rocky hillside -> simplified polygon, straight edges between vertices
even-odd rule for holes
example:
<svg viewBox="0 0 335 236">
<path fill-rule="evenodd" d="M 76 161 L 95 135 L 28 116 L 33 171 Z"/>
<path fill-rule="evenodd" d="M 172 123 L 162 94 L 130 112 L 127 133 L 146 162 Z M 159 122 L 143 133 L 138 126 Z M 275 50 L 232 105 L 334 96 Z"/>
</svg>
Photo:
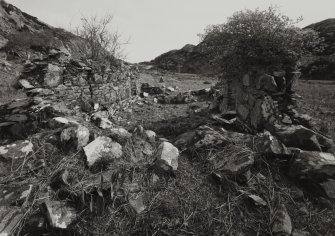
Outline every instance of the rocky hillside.
<svg viewBox="0 0 335 236">
<path fill-rule="evenodd" d="M 325 48 L 323 52 L 308 58 L 305 58 L 302 66 L 303 78 L 322 80 L 335 80 L 335 19 L 329 19 L 309 25 L 304 29 L 312 29 L 319 32 L 320 36 L 324 38 Z M 186 73 L 209 74 L 214 74 L 217 69 L 211 63 L 211 59 L 204 51 L 202 44 L 195 45 L 187 44 L 183 48 L 169 51 L 157 57 L 150 62 L 159 68 L 175 72 Z"/>
<path fill-rule="evenodd" d="M 184 73 L 209 74 L 213 74 L 214 66 L 210 62 L 210 58 L 205 54 L 201 44 L 197 45 L 188 44 L 180 49 L 172 50 L 165 53 L 155 58 L 155 59 L 150 62 L 155 65 L 159 68 L 175 72 Z"/>
<path fill-rule="evenodd" d="M 51 47 L 55 49 L 68 50 L 71 54 L 75 55 L 79 54 L 79 49 L 78 42 L 81 42 L 81 39 L 73 34 L 62 29 L 53 27 L 22 11 L 16 7 L 1 0 L 0 3 L 0 47 L 1 51 L 15 51 L 15 54 L 26 53 L 32 49 L 35 51 L 43 51 L 47 47 Z"/>
<path fill-rule="evenodd" d="M 325 46 L 324 51 L 318 55 L 314 55 L 312 58 L 308 58 L 306 63 L 303 67 L 303 73 L 305 78 L 321 80 L 335 80 L 335 18 L 327 19 L 323 21 L 309 25 L 305 28 L 316 30 L 315 31 L 319 32 L 320 36 L 324 38 L 324 42 Z"/>
</svg>

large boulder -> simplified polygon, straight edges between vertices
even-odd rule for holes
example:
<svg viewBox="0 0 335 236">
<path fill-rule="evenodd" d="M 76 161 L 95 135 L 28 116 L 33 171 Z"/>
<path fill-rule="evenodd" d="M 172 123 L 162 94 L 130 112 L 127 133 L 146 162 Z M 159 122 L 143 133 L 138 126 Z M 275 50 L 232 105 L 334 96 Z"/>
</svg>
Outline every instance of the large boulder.
<svg viewBox="0 0 335 236">
<path fill-rule="evenodd" d="M 159 146 L 155 154 L 156 159 L 158 160 L 162 160 L 164 161 L 175 171 L 177 170 L 178 166 L 179 151 L 175 146 L 168 142 L 162 142 Z"/>
<path fill-rule="evenodd" d="M 123 154 L 122 150 L 122 146 L 118 143 L 113 141 L 110 137 L 100 136 L 83 148 L 87 159 L 87 163 L 89 167 L 91 167 L 97 162 L 102 159 L 104 159 L 104 161 L 111 161 L 116 158 L 120 158 Z"/>
<path fill-rule="evenodd" d="M 335 176 L 335 155 L 329 153 L 317 152 L 305 151 L 300 152 L 296 154 L 295 158 L 293 159 L 291 165 L 290 163 L 289 175 L 294 178 L 302 180 L 322 181 L 326 179 L 331 178 Z"/>
</svg>

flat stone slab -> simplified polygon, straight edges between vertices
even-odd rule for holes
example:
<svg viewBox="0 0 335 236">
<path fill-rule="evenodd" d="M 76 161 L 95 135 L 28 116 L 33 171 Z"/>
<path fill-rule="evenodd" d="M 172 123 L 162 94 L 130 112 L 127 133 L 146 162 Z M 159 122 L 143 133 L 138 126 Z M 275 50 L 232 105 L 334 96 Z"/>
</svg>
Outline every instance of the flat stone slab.
<svg viewBox="0 0 335 236">
<path fill-rule="evenodd" d="M 32 152 L 33 152 L 33 145 L 30 141 L 26 140 L 24 141 L 18 141 L 8 145 L 0 146 L 0 156 L 8 160 L 11 159 L 18 159 L 26 157 L 26 156 Z"/>
</svg>

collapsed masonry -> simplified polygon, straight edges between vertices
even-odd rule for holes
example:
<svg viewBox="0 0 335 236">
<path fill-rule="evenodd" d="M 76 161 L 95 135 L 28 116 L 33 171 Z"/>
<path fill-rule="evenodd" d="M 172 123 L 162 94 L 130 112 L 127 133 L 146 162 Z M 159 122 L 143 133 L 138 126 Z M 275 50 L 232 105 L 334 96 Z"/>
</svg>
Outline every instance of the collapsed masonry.
<svg viewBox="0 0 335 236">
<path fill-rule="evenodd" d="M 52 49 L 46 57 L 35 60 L 26 64 L 17 84 L 23 88 L 28 96 L 28 98 L 6 105 L 0 106 L 0 130 L 2 135 L 9 135 L 9 137 L 20 138 L 21 135 L 26 134 L 33 133 L 36 128 L 41 125 L 41 121 L 46 121 L 56 115 L 66 114 L 71 115 L 80 114 L 82 111 L 90 113 L 98 108 L 107 110 L 111 112 L 116 105 L 130 99 L 139 93 L 138 78 L 138 71 L 136 67 L 122 65 L 111 67 L 92 68 L 83 62 L 74 59 L 65 51 Z"/>
<path fill-rule="evenodd" d="M 220 105 L 220 111 L 235 109 L 239 119 L 245 123 L 251 129 L 254 134 L 266 130 L 279 139 L 282 143 L 288 147 L 294 147 L 302 150 L 315 151 L 320 151 L 333 153 L 335 149 L 333 141 L 327 137 L 311 129 L 311 117 L 307 115 L 299 113 L 296 109 L 296 99 L 298 97 L 294 91 L 294 84 L 300 77 L 301 73 L 296 71 L 284 72 L 286 71 L 277 71 L 270 74 L 253 72 L 251 73 L 246 73 L 241 77 L 234 80 L 226 80 L 222 83 L 223 93 L 222 101 Z"/>
<path fill-rule="evenodd" d="M 68 103 L 74 103 L 79 100 L 86 100 L 92 103 L 98 103 L 102 105 L 108 105 L 129 98 L 133 95 L 137 94 L 138 90 L 137 81 L 138 73 L 136 68 L 129 66 L 115 66 L 114 68 L 103 66 L 97 69 L 93 69 L 89 66 L 79 61 L 69 59 L 65 53 L 60 51 L 56 51 L 51 54 L 47 60 L 38 61 L 26 65 L 24 73 L 22 75 L 23 83 L 28 84 L 28 89 L 33 87 L 43 88 L 45 93 L 49 94 L 52 99 L 61 99 Z M 36 89 L 29 92 L 32 94 L 39 91 Z"/>
</svg>

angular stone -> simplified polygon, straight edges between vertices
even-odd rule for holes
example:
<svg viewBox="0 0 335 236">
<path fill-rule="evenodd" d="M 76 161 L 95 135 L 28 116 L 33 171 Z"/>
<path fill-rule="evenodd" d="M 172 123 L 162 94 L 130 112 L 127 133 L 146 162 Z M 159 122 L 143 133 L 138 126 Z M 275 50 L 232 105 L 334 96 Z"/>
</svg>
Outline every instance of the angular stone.
<svg viewBox="0 0 335 236">
<path fill-rule="evenodd" d="M 26 140 L 27 141 L 17 141 L 11 144 L 6 145 L 4 146 L 0 146 L 0 156 L 8 160 L 13 159 L 18 159 L 23 158 L 30 154 L 32 151 L 33 153 L 33 145 L 30 141 Z"/>
<path fill-rule="evenodd" d="M 99 117 L 94 120 L 96 121 L 94 121 L 97 126 L 102 129 L 110 129 L 114 126 L 113 122 L 112 122 L 108 119 L 103 117 Z"/>
<path fill-rule="evenodd" d="M 321 188 L 322 188 L 327 196 L 332 199 L 335 199 L 335 180 L 333 179 L 328 179 L 327 181 L 320 183 Z"/>
<path fill-rule="evenodd" d="M 62 70 L 59 66 L 51 64 L 48 64 L 47 71 L 44 78 L 44 86 L 51 88 L 56 87 L 61 83 L 61 76 Z"/>
<path fill-rule="evenodd" d="M 288 213 L 284 204 L 280 204 L 276 209 L 274 214 L 272 226 L 272 234 L 275 236 L 290 236 L 292 232 L 293 227 L 292 226 L 292 222 L 290 217 Z"/>
<path fill-rule="evenodd" d="M 251 168 L 254 163 L 254 152 L 247 148 L 240 146 L 231 145 L 226 147 L 225 147 L 223 152 L 216 155 L 212 157 L 210 161 L 212 163 L 214 171 L 220 173 L 229 177 L 237 177 L 247 172 Z"/>
<path fill-rule="evenodd" d="M 259 77 L 257 85 L 257 89 L 263 89 L 269 92 L 276 92 L 278 89 L 276 82 L 273 76 L 271 76 L 266 74 Z"/>
<path fill-rule="evenodd" d="M 335 157 L 333 154 L 320 152 L 303 151 L 295 155 L 295 157 L 290 165 L 289 174 L 291 177 L 300 179 L 304 180 L 321 181 L 335 176 Z"/>
<path fill-rule="evenodd" d="M 122 127 L 118 128 L 112 128 L 107 131 L 107 136 L 111 138 L 117 142 L 121 144 L 125 144 L 132 136 L 132 134 L 127 131 L 127 130 Z"/>
<path fill-rule="evenodd" d="M 106 158 L 106 161 L 110 160 L 110 161 L 116 158 L 120 158 L 123 154 L 122 150 L 122 146 L 118 143 L 117 142 L 113 142 L 111 138 L 103 136 L 100 136 L 83 148 L 87 159 L 88 166 L 90 167 L 92 166 L 98 161 L 102 158 Z"/>
<path fill-rule="evenodd" d="M 51 119 L 50 119 L 48 123 L 49 128 L 54 129 L 60 128 L 65 126 L 69 124 L 69 120 L 67 118 L 61 117 L 55 117 Z"/>
<path fill-rule="evenodd" d="M 36 88 L 32 85 L 31 85 L 29 81 L 25 79 L 20 79 L 18 82 L 20 86 L 21 87 L 25 89 L 31 89 Z"/>
<path fill-rule="evenodd" d="M 230 143 L 230 140 L 229 140 L 222 134 L 220 132 L 213 129 L 205 125 L 203 126 L 198 127 L 194 135 L 192 131 L 187 133 L 180 137 L 179 141 L 177 140 L 178 146 L 180 143 L 182 147 L 184 143 L 187 144 L 192 144 L 192 148 L 199 149 L 209 148 L 214 147 L 220 147 Z"/>
<path fill-rule="evenodd" d="M 300 125 L 296 126 L 291 125 L 293 126 L 282 126 L 278 129 L 275 132 L 275 136 L 280 140 L 288 147 L 294 147 L 309 151 L 320 151 L 322 150 L 320 145 L 317 139 L 315 132 Z"/>
<path fill-rule="evenodd" d="M 17 207 L 7 206 L 0 206 L 0 235 L 3 236 L 7 236 L 14 235 L 15 230 L 19 225 L 24 215 L 24 214 L 21 209 Z"/>
<path fill-rule="evenodd" d="M 90 136 L 90 132 L 85 126 L 79 125 L 76 127 L 72 127 L 64 129 L 61 133 L 60 138 L 60 139 L 63 144 L 71 149 L 71 147 L 76 147 L 76 150 L 80 150 L 85 146 L 88 144 Z"/>
<path fill-rule="evenodd" d="M 162 142 L 159 146 L 155 154 L 155 156 L 157 159 L 158 160 L 163 160 L 170 166 L 171 166 L 174 171 L 176 171 L 178 167 L 178 164 L 179 150 L 169 142 Z"/>
<path fill-rule="evenodd" d="M 267 204 L 264 199 L 263 199 L 260 197 L 256 195 L 248 195 L 249 198 L 252 199 L 252 200 L 256 206 L 266 206 Z"/>
<path fill-rule="evenodd" d="M 43 207 L 45 210 L 46 217 L 50 225 L 55 228 L 64 229 L 69 228 L 67 227 L 77 219 L 77 215 L 75 209 L 71 207 L 67 206 L 65 202 L 54 201 L 46 200 L 48 201 L 44 202 Z"/>
<path fill-rule="evenodd" d="M 150 143 L 154 143 L 156 139 L 156 133 L 153 131 L 149 130 L 145 130 L 144 133 L 145 137 Z"/>
</svg>

